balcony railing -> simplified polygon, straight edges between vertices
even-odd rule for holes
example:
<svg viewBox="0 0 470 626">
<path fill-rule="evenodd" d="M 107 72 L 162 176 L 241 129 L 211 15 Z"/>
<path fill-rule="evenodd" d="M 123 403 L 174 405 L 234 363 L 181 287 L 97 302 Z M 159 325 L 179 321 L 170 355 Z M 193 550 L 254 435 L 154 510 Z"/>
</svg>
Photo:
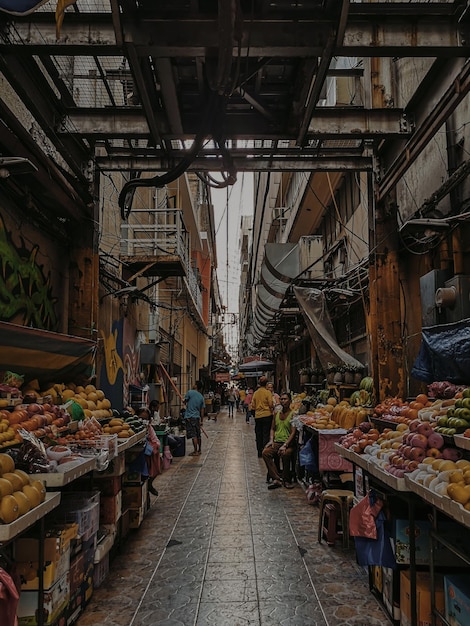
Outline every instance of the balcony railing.
<svg viewBox="0 0 470 626">
<path fill-rule="evenodd" d="M 180 209 L 146 209 L 133 209 L 128 222 L 121 224 L 121 258 L 136 270 L 141 269 L 142 275 L 161 276 L 167 277 L 174 276 L 183 276 L 195 306 L 199 313 L 202 314 L 202 296 L 195 273 L 190 264 L 189 241 L 189 234 L 185 227 Z"/>
</svg>

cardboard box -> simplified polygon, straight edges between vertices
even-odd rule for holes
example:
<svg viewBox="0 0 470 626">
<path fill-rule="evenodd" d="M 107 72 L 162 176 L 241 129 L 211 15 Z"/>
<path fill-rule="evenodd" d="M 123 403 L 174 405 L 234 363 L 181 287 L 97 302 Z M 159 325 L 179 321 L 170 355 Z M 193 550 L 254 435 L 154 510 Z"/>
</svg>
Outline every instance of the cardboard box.
<svg viewBox="0 0 470 626">
<path fill-rule="evenodd" d="M 146 480 L 145 482 L 139 485 L 127 485 L 123 487 L 123 509 L 137 509 L 145 506 L 147 496 L 148 484 Z"/>
<path fill-rule="evenodd" d="M 129 509 L 129 527 L 133 529 L 139 528 L 142 523 L 145 516 L 145 507 L 141 507 L 137 509 Z"/>
<path fill-rule="evenodd" d="M 122 483 L 123 487 L 127 485 L 137 484 L 141 484 L 143 480 L 142 474 L 139 472 L 128 470 L 127 470 L 124 474 L 122 478 Z"/>
<path fill-rule="evenodd" d="M 394 519 L 393 532 L 393 538 L 395 554 L 397 564 L 410 564 L 410 527 L 409 520 L 399 519 Z M 415 561 L 416 565 L 429 565 L 430 561 L 430 537 L 429 532 L 433 526 L 429 520 L 415 520 Z M 445 566 L 458 565 L 458 558 L 440 544 L 434 544 L 434 565 Z M 446 533 L 450 535 L 457 547 L 465 550 L 465 535 L 456 536 L 454 522 L 443 522 L 440 525 L 440 532 L 444 537 Z"/>
<path fill-rule="evenodd" d="M 100 524 L 115 524 L 121 516 L 122 510 L 122 491 L 120 491 L 114 496 L 102 496 L 100 502 L 100 514 L 99 518 Z"/>
<path fill-rule="evenodd" d="M 49 590 L 44 593 L 43 612 L 45 626 L 51 625 L 58 620 L 62 613 L 66 610 L 70 596 L 69 577 L 67 573 Z M 36 626 L 38 622 L 38 591 L 21 591 L 17 609 L 18 622 L 18 626 Z"/>
<path fill-rule="evenodd" d="M 43 589 L 48 590 L 65 574 L 69 572 L 70 564 L 70 543 L 64 552 L 58 554 L 57 559 L 45 561 L 43 569 Z M 36 561 L 26 561 L 28 562 L 17 561 L 17 572 L 20 577 L 21 585 L 21 590 L 39 590 L 39 563 Z"/>
<path fill-rule="evenodd" d="M 445 617 L 451 626 L 470 626 L 470 574 L 457 574 L 444 577 L 445 597 Z"/>
<path fill-rule="evenodd" d="M 120 476 L 110 476 L 106 477 L 95 477 L 93 480 L 93 487 L 99 491 L 102 496 L 110 497 L 116 495 L 121 490 L 121 486 L 122 481 Z"/>
<path fill-rule="evenodd" d="M 80 588 L 84 581 L 84 553 L 82 552 L 77 555 L 71 560 L 69 574 L 70 587 L 70 591 L 71 597 Z"/>
<path fill-rule="evenodd" d="M 372 581 L 374 588 L 378 591 L 381 595 L 383 591 L 383 574 L 381 566 L 371 566 L 371 575 Z"/>
<path fill-rule="evenodd" d="M 400 620 L 400 574 L 399 570 L 395 570 L 383 567 L 382 570 L 382 586 L 383 584 L 382 598 L 385 606 L 389 614 L 393 620 Z"/>
<path fill-rule="evenodd" d="M 428 572 L 416 572 L 416 598 L 417 626 L 432 626 L 430 575 Z M 411 579 L 409 570 L 402 570 L 400 574 L 400 622 L 401 626 L 412 626 L 411 611 Z M 435 575 L 435 602 L 437 610 L 444 616 L 444 585 L 443 576 Z M 436 624 L 439 625 L 443 622 L 436 617 Z"/>
<path fill-rule="evenodd" d="M 104 556 L 104 558 L 98 563 L 94 563 L 93 584 L 93 588 L 98 588 L 105 580 L 109 573 L 109 553 Z"/>
</svg>

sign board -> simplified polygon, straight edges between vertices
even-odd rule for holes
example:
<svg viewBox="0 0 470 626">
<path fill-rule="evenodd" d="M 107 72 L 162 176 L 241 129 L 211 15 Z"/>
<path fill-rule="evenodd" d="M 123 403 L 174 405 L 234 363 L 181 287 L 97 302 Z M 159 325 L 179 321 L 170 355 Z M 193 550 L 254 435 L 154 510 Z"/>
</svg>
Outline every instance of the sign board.
<svg viewBox="0 0 470 626">
<path fill-rule="evenodd" d="M 230 380 L 230 375 L 227 371 L 227 373 L 217 373 L 215 374 L 215 378 L 216 382 L 229 382 Z"/>
</svg>

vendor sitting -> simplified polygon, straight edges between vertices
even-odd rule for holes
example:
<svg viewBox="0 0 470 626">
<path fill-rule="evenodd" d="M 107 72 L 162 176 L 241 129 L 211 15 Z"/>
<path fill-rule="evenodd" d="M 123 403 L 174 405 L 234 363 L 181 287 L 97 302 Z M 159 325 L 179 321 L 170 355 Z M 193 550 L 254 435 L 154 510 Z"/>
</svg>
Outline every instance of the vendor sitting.
<svg viewBox="0 0 470 626">
<path fill-rule="evenodd" d="M 291 466 L 295 451 L 296 428 L 291 422 L 295 412 L 290 409 L 291 399 L 289 393 L 283 392 L 280 397 L 281 407 L 275 410 L 272 422 L 269 441 L 263 450 L 262 455 L 268 470 L 268 474 L 272 478 L 273 482 L 268 485 L 268 489 L 275 489 L 283 486 L 289 489 L 295 486 L 291 483 L 292 475 L 292 471 Z M 281 477 L 274 459 L 282 459 L 282 479 Z"/>
</svg>

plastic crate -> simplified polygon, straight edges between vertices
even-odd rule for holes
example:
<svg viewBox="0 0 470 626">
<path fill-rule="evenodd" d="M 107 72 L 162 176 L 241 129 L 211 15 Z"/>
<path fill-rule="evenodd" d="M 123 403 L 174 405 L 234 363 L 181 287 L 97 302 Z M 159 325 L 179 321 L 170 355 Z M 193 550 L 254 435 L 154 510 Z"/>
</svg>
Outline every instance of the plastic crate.
<svg viewBox="0 0 470 626">
<path fill-rule="evenodd" d="M 78 532 L 83 541 L 87 541 L 91 536 L 97 532 L 99 527 L 100 505 L 100 492 L 79 492 L 64 494 L 62 498 L 62 504 L 61 508 L 65 522 L 74 522 L 78 524 Z"/>
<path fill-rule="evenodd" d="M 98 588 L 105 580 L 109 573 L 109 554 L 106 554 L 99 562 L 94 564 L 93 579 L 93 584 L 94 588 Z"/>
</svg>

